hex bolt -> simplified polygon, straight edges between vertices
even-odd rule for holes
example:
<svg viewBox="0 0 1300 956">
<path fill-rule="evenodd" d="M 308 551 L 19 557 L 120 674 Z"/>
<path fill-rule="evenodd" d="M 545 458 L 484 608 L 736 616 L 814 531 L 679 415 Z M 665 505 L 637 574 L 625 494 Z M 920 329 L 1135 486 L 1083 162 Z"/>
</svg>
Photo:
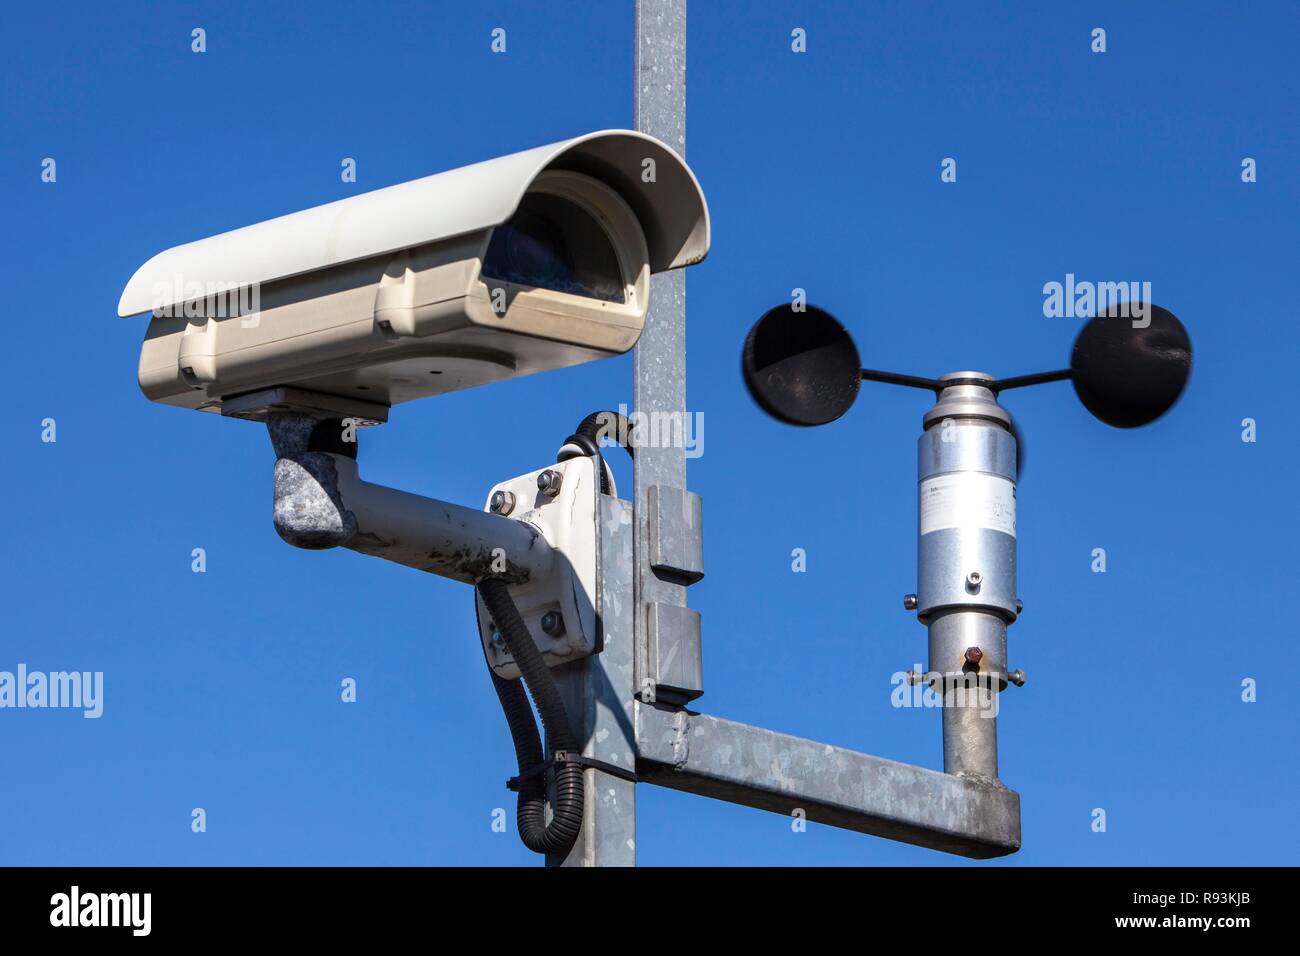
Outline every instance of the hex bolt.
<svg viewBox="0 0 1300 956">
<path fill-rule="evenodd" d="M 980 647 L 973 646 L 966 649 L 964 656 L 966 663 L 977 667 L 983 659 L 983 653 Z"/>
<path fill-rule="evenodd" d="M 1010 682 L 1018 687 L 1023 687 L 1026 679 L 1024 669 L 1017 669 L 1017 670 L 1010 672 L 1006 675 L 1008 680 Z"/>
<path fill-rule="evenodd" d="M 514 509 L 516 501 L 516 497 L 513 492 L 506 490 L 497 490 L 492 495 L 490 501 L 490 509 L 491 513 L 504 516 L 510 514 Z"/>
<path fill-rule="evenodd" d="M 918 596 L 915 594 L 906 594 L 903 599 L 903 605 L 906 610 L 915 610 L 918 606 Z"/>
<path fill-rule="evenodd" d="M 1019 616 L 1023 611 L 1023 601 L 1017 598 L 1016 603 L 1016 612 Z"/>
<path fill-rule="evenodd" d="M 554 498 L 558 495 L 562 481 L 562 475 L 559 471 L 549 469 L 539 474 L 537 480 L 537 486 L 540 492 L 548 497 Z"/>
<path fill-rule="evenodd" d="M 544 633 L 553 638 L 557 638 L 563 635 L 566 629 L 563 618 L 560 612 L 553 610 L 546 612 L 541 619 L 541 628 Z"/>
<path fill-rule="evenodd" d="M 982 574 L 978 571 L 970 571 L 966 577 L 966 589 L 972 593 L 978 592 L 982 583 Z"/>
</svg>

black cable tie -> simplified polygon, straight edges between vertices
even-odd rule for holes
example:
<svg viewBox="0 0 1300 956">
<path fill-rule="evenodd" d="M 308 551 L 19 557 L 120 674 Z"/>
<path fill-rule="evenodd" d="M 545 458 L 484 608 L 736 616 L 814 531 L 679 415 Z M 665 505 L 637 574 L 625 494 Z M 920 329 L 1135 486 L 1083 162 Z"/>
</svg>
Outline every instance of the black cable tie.
<svg viewBox="0 0 1300 956">
<path fill-rule="evenodd" d="M 563 764 L 573 764 L 588 768 L 596 769 L 608 774 L 636 784 L 638 779 L 634 771 L 603 761 L 566 751 L 558 751 L 551 760 L 536 765 L 508 780 L 505 785 L 509 791 L 518 792 L 523 781 L 545 773 L 553 767 Z"/>
</svg>

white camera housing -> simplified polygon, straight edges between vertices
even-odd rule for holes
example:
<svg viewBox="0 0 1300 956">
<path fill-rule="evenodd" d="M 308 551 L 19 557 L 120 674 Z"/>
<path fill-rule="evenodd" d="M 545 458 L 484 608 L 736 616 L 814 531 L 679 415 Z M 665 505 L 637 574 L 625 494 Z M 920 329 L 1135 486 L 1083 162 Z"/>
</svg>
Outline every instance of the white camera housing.
<svg viewBox="0 0 1300 956">
<path fill-rule="evenodd" d="M 165 250 L 145 263 L 126 285 L 117 310 L 122 317 L 152 312 L 139 363 L 139 385 L 149 400 L 258 419 L 279 396 L 308 394 L 330 410 L 370 408 L 373 420 L 386 420 L 388 407 L 406 401 L 620 354 L 636 345 L 648 311 L 649 274 L 698 263 L 709 251 L 710 229 L 706 200 L 690 168 L 661 141 L 633 131 L 609 129 L 392 186 Z"/>
</svg>

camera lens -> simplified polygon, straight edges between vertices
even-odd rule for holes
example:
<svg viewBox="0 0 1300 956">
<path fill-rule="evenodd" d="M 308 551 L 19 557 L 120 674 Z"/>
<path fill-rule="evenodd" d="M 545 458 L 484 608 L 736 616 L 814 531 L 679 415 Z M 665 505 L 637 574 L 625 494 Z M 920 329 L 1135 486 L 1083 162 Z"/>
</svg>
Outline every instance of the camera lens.
<svg viewBox="0 0 1300 956">
<path fill-rule="evenodd" d="M 513 216 L 493 232 L 481 271 L 483 276 L 516 284 L 614 302 L 624 302 L 624 281 L 615 251 L 602 226 L 579 206 L 565 199 L 545 193 L 526 194 Z"/>
</svg>

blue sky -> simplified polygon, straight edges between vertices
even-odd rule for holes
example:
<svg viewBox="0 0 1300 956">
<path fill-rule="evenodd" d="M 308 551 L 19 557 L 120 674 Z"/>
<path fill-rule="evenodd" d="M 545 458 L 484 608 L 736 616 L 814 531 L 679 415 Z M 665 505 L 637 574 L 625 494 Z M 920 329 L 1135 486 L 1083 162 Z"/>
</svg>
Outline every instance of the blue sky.
<svg viewBox="0 0 1300 956">
<path fill-rule="evenodd" d="M 688 158 L 710 199 L 714 249 L 688 276 L 689 409 L 705 416 L 705 449 L 688 474 L 706 503 L 706 578 L 690 592 L 704 619 L 705 711 L 930 767 L 942 764 L 938 714 L 890 707 L 890 675 L 924 659 L 924 631 L 900 606 L 915 584 L 915 446 L 926 394 L 867 384 L 853 413 L 822 430 L 791 430 L 760 415 L 738 379 L 738 348 L 753 319 L 800 287 L 852 329 L 866 365 L 928 375 L 972 367 L 1006 376 L 1065 365 L 1079 320 L 1042 316 L 1042 284 L 1065 278 L 1151 281 L 1154 300 L 1180 315 L 1195 343 L 1195 373 L 1180 405 L 1150 428 L 1120 433 L 1092 420 L 1063 383 L 1008 395 L 1031 449 L 1019 496 L 1021 621 L 1010 630 L 1010 660 L 1030 677 L 1002 702 L 1001 776 L 1022 795 L 1024 850 L 996 864 L 1278 864 L 1296 861 L 1297 713 L 1285 701 L 1298 631 L 1294 577 L 1300 442 L 1287 379 L 1300 344 L 1295 299 L 1300 11 L 1291 3 L 764 3 L 695 0 L 688 24 Z M 147 257 L 177 243 L 590 129 L 631 126 L 631 2 L 24 5 L 7 13 L 0 163 L 10 344 L 0 355 L 7 396 L 0 669 L 104 671 L 104 714 L 0 709 L 2 864 L 533 864 L 514 835 L 491 832 L 513 750 L 483 667 L 468 588 L 345 551 L 306 553 L 281 544 L 270 524 L 272 449 L 259 426 L 148 404 L 134 384 L 143 321 L 115 317 L 120 288 Z M 496 481 L 541 467 L 587 411 L 631 401 L 628 357 L 404 406 L 361 443 L 362 470 L 370 480 L 474 505 Z M 642 864 L 973 864 L 816 824 L 797 834 L 784 817 L 640 786 L 638 850 Z M 357 158 L 358 183 L 340 182 L 341 158 Z M 507 54 L 489 52 L 490 30 L 507 29 Z M 357 679 L 358 703 L 339 702 L 342 678 Z M 790 52 L 792 28 L 807 30 L 808 53 Z M 207 833 L 190 832 L 191 808 L 207 810 Z M 958 160 L 957 183 L 940 183 L 943 158 Z M 190 52 L 192 28 L 206 29 L 208 53 Z M 791 573 L 791 549 L 807 550 L 808 572 Z M 1107 52 L 1090 52 L 1092 28 L 1107 29 Z M 57 159 L 57 183 L 41 182 L 42 158 Z M 1258 182 L 1241 182 L 1242 158 L 1257 160 Z M 1089 571 L 1095 547 L 1107 549 L 1107 573 Z M 190 572 L 194 547 L 207 550 L 207 573 Z M 42 419 L 57 420 L 57 443 L 41 442 Z M 1258 680 L 1258 702 L 1240 700 L 1245 677 Z M 1258 441 L 1240 440 L 1245 417 L 1257 420 Z M 1107 811 L 1105 834 L 1089 827 L 1096 807 Z"/>
</svg>

